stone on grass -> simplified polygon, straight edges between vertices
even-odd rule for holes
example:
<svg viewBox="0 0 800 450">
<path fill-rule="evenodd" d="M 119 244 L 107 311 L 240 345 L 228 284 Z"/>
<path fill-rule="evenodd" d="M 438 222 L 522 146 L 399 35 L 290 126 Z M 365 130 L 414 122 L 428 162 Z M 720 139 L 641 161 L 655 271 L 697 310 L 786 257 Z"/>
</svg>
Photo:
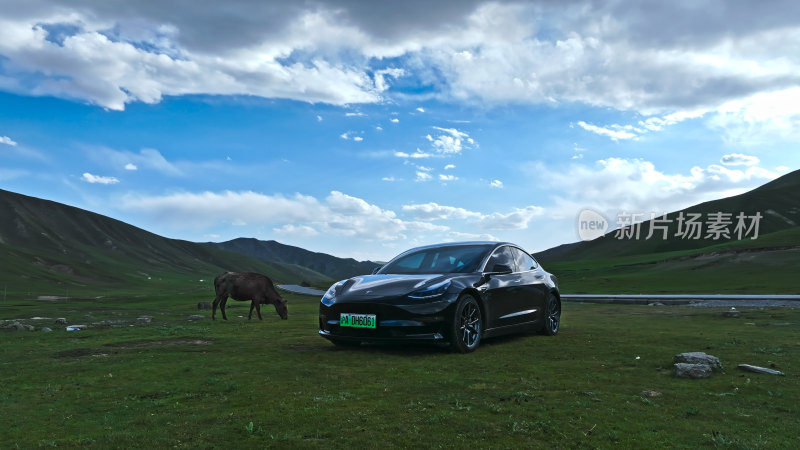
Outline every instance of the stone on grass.
<svg viewBox="0 0 800 450">
<path fill-rule="evenodd" d="M 661 302 L 655 301 L 657 302 L 652 302 L 647 305 L 649 306 L 663 306 L 665 305 Z"/>
<path fill-rule="evenodd" d="M 203 320 L 205 317 L 201 315 L 190 315 L 188 318 L 189 321 L 192 321 Z"/>
<path fill-rule="evenodd" d="M 686 352 L 686 353 L 675 354 L 674 362 L 677 363 L 708 365 L 710 369 L 717 370 L 722 370 L 722 365 L 719 359 L 713 355 L 709 355 L 703 352 Z"/>
<path fill-rule="evenodd" d="M 737 367 L 742 370 L 757 373 L 773 375 L 784 375 L 783 372 L 776 370 L 763 367 L 746 364 L 739 364 Z"/>
<path fill-rule="evenodd" d="M 20 323 L 20 322 L 17 321 L 10 324 L 5 325 L 4 328 L 5 328 L 17 331 L 22 331 L 26 330 L 26 325 Z"/>
<path fill-rule="evenodd" d="M 210 310 L 212 307 L 211 303 L 209 302 L 198 302 L 197 307 L 198 310 Z"/>
<path fill-rule="evenodd" d="M 644 389 L 646 390 L 641 391 L 640 395 L 644 397 L 654 398 L 657 397 L 661 396 L 662 394 L 661 392 L 649 389 Z"/>
<path fill-rule="evenodd" d="M 740 317 L 740 311 L 735 308 L 736 307 L 731 307 L 731 309 L 723 313 L 723 317 L 736 318 Z"/>
<path fill-rule="evenodd" d="M 67 323 L 66 319 L 64 318 L 57 318 L 54 323 L 58 325 L 66 325 Z"/>
<path fill-rule="evenodd" d="M 140 323 L 151 323 L 153 318 L 150 316 L 142 316 L 137 318 L 137 322 Z"/>
<path fill-rule="evenodd" d="M 681 378 L 690 378 L 694 379 L 701 378 L 708 378 L 712 375 L 712 370 L 710 366 L 705 364 L 675 363 L 676 377 Z"/>
<path fill-rule="evenodd" d="M 53 332 L 51 331 L 53 330 L 48 327 L 42 327 L 40 331 L 45 332 Z"/>
</svg>

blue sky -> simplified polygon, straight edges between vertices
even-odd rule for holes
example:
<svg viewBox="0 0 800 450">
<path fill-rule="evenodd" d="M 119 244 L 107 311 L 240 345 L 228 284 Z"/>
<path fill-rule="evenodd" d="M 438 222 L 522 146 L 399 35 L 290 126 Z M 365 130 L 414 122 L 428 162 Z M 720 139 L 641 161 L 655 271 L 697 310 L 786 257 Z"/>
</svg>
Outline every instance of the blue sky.
<svg viewBox="0 0 800 450">
<path fill-rule="evenodd" d="M 613 222 L 618 212 L 661 213 L 748 190 L 800 167 L 800 47 L 800 6 L 795 2 L 673 2 L 655 7 L 640 2 L 505 2 L 453 1 L 400 3 L 332 1 L 296 2 L 240 1 L 199 3 L 189 11 L 179 1 L 11 1 L 0 18 L 0 188 L 64 203 L 119 219 L 167 237 L 203 242 L 246 237 L 269 239 L 345 257 L 384 260 L 409 247 L 442 241 L 484 239 L 510 240 L 534 252 L 577 240 L 576 218 L 584 207 L 600 211 Z"/>
</svg>

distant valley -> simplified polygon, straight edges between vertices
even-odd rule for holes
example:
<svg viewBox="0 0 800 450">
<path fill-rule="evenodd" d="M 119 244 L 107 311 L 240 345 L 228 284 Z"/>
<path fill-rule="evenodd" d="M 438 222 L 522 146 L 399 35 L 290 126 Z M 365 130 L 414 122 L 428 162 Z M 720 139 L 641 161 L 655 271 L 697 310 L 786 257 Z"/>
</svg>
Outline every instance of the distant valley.
<svg viewBox="0 0 800 450">
<path fill-rule="evenodd" d="M 268 275 L 278 283 L 301 284 L 324 288 L 334 281 L 371 272 L 379 263 L 341 258 L 271 241 L 244 238 L 218 243 L 198 243 L 165 238 L 117 220 L 63 204 L 0 190 L 0 264 L 0 287 L 4 298 L 131 296 L 195 292 L 200 296 L 211 296 L 213 276 L 227 270 L 260 272 Z M 741 195 L 703 203 L 668 215 L 673 221 L 653 239 L 643 239 L 652 222 L 641 223 L 643 233 L 639 239 L 617 239 L 615 231 L 591 241 L 566 244 L 535 254 L 547 269 L 558 276 L 564 293 L 800 293 L 796 272 L 800 259 L 800 171 L 796 171 Z M 703 235 L 699 240 L 677 237 L 677 215 L 698 214 L 705 218 L 716 212 L 761 216 L 758 239 L 712 240 Z"/>
</svg>

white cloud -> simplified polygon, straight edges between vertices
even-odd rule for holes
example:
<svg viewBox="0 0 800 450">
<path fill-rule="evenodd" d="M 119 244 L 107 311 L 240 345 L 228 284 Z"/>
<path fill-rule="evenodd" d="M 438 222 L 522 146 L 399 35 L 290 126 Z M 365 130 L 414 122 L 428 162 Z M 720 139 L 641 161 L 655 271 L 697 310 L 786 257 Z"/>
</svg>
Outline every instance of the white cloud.
<svg viewBox="0 0 800 450">
<path fill-rule="evenodd" d="M 675 211 L 701 202 L 739 194 L 778 177 L 778 173 L 755 166 L 742 170 L 731 169 L 713 163 L 705 168 L 697 166 L 691 168 L 688 173 L 669 174 L 658 170 L 652 162 L 640 159 L 608 158 L 596 162 L 594 166 L 575 164 L 564 170 L 552 170 L 549 183 L 558 192 L 557 201 L 559 207 L 551 211 L 554 215 L 572 216 L 580 209 L 590 207 L 611 214 L 623 211 L 642 213 Z M 542 164 L 533 164 L 531 171 L 550 170 Z"/>
<path fill-rule="evenodd" d="M 449 170 L 454 169 L 457 167 L 453 164 L 448 164 L 444 166 L 444 170 Z"/>
<path fill-rule="evenodd" d="M 389 120 L 391 121 L 389 122 L 395 123 L 399 123 L 400 120 L 397 118 L 393 118 Z"/>
<path fill-rule="evenodd" d="M 134 171 L 138 170 L 138 168 L 135 164 L 131 163 L 127 163 L 124 167 L 125 170 Z"/>
<path fill-rule="evenodd" d="M 389 88 L 388 82 L 386 80 L 387 76 L 395 78 L 399 78 L 405 75 L 405 70 L 400 68 L 391 68 L 387 69 L 381 70 L 376 71 L 373 78 L 375 87 L 378 91 L 383 92 Z"/>
<path fill-rule="evenodd" d="M 673 113 L 662 116 L 651 116 L 646 119 L 638 121 L 637 125 L 625 125 L 613 124 L 606 127 L 601 127 L 581 121 L 576 124 L 585 130 L 599 135 L 607 137 L 615 141 L 624 140 L 638 140 L 640 136 L 650 132 L 655 132 L 663 130 L 666 126 L 671 126 L 686 120 L 700 118 L 708 112 L 700 109 L 695 111 L 685 111 Z M 577 153 L 579 148 L 575 145 L 576 154 L 572 156 L 572 159 L 581 159 L 584 153 Z"/>
<path fill-rule="evenodd" d="M 0 136 L 0 143 L 12 146 L 17 146 L 17 142 L 6 136 Z"/>
<path fill-rule="evenodd" d="M 115 184 L 120 182 L 117 178 L 108 176 L 100 176 L 94 175 L 90 173 L 83 173 L 81 179 L 86 182 L 93 184 Z"/>
<path fill-rule="evenodd" d="M 461 153 L 462 150 L 474 144 L 474 140 L 466 133 L 453 128 L 432 127 L 436 130 L 441 132 L 438 136 L 434 137 L 429 134 L 425 138 L 432 143 L 432 146 L 437 153 L 442 154 L 456 154 Z"/>
<path fill-rule="evenodd" d="M 367 115 L 361 112 L 348 112 L 344 114 L 347 117 L 363 117 Z"/>
<path fill-rule="evenodd" d="M 745 165 L 750 166 L 758 164 L 760 162 L 759 158 L 754 156 L 737 153 L 727 154 L 722 157 L 720 161 L 722 164 L 732 166 L 741 165 Z"/>
<path fill-rule="evenodd" d="M 416 177 L 415 181 L 422 182 L 431 181 L 432 177 L 429 173 L 422 171 L 416 171 Z"/>
<path fill-rule="evenodd" d="M 451 175 L 439 174 L 439 180 L 442 181 L 455 181 L 459 179 L 457 176 Z"/>
<path fill-rule="evenodd" d="M 468 233 L 455 231 L 451 231 L 447 233 L 448 238 L 455 241 L 477 240 L 486 241 L 499 241 L 499 239 L 493 235 L 485 233 L 480 234 L 472 233 Z"/>
<path fill-rule="evenodd" d="M 416 110 L 417 111 L 421 113 L 424 113 L 425 111 L 426 110 L 422 107 L 417 107 Z"/>
<path fill-rule="evenodd" d="M 316 118 L 318 122 L 322 122 L 324 120 L 322 116 L 321 115 L 317 115 Z"/>
<path fill-rule="evenodd" d="M 544 209 L 536 206 L 529 206 L 525 208 L 518 208 L 511 212 L 505 214 L 496 212 L 489 214 L 484 214 L 467 210 L 463 208 L 441 205 L 434 202 L 423 204 L 403 205 L 403 211 L 413 214 L 416 219 L 429 221 L 442 220 L 465 220 L 478 226 L 483 229 L 508 230 L 516 230 L 525 229 L 532 218 L 543 214 Z"/>
<path fill-rule="evenodd" d="M 391 182 L 401 181 L 401 179 L 398 179 L 392 176 L 388 176 L 390 177 L 384 177 L 381 179 L 382 181 Z"/>
<path fill-rule="evenodd" d="M 305 225 L 300 225 L 286 224 L 282 226 L 272 230 L 281 235 L 296 237 L 311 237 L 319 235 L 319 231 L 309 226 Z"/>
<path fill-rule="evenodd" d="M 528 223 L 536 216 L 542 215 L 545 212 L 543 208 L 536 206 L 530 206 L 523 208 L 517 208 L 510 213 L 505 214 L 496 212 L 482 217 L 478 223 L 480 227 L 484 229 L 505 230 L 516 230 L 527 229 Z"/>
<path fill-rule="evenodd" d="M 176 16 L 169 17 L 168 6 L 163 7 L 165 16 L 137 20 L 138 13 L 144 16 L 154 12 L 135 8 L 127 11 L 128 16 L 115 14 L 114 9 L 53 7 L 36 11 L 34 7 L 24 16 L 5 15 L 0 22 L 0 52 L 19 73 L 42 74 L 29 89 L 29 93 L 82 99 L 109 109 L 122 110 L 129 102 L 157 103 L 166 95 L 204 94 L 221 95 L 251 95 L 270 98 L 284 98 L 341 105 L 380 101 L 382 92 L 389 88 L 386 75 L 397 76 L 402 70 L 388 70 L 371 78 L 364 68 L 349 66 L 337 60 L 318 54 L 300 63 L 281 62 L 295 49 L 320 47 L 327 34 L 347 33 L 347 26 L 337 26 L 317 12 L 303 11 L 282 29 L 285 33 L 280 40 L 271 39 L 223 44 L 216 44 L 216 48 L 182 45 L 190 35 L 210 26 L 206 17 L 215 17 L 214 13 L 191 15 L 195 23 L 181 17 L 182 27 L 170 25 Z M 47 27 L 65 24 L 75 29 L 54 41 Z M 242 25 L 252 20 L 244 17 L 234 19 L 232 14 L 226 15 L 233 20 L 240 20 Z"/>
<path fill-rule="evenodd" d="M 395 152 L 394 155 L 401 158 L 420 159 L 424 159 L 434 157 L 435 155 L 428 153 L 422 152 L 419 148 L 413 153 L 399 152 Z"/>
<path fill-rule="evenodd" d="M 445 232 L 449 227 L 422 222 L 401 220 L 393 211 L 381 208 L 362 199 L 333 190 L 323 201 L 299 194 L 289 197 L 278 195 L 268 195 L 247 191 L 240 192 L 226 191 L 224 192 L 178 193 L 161 196 L 125 195 L 119 205 L 121 209 L 138 214 L 181 229 L 188 227 L 204 228 L 229 224 L 246 224 L 250 226 L 274 225 L 273 232 L 300 237 L 308 237 L 317 234 L 349 237 L 365 241 L 390 241 L 408 238 L 407 232 Z"/>
<path fill-rule="evenodd" d="M 403 205 L 403 211 L 411 213 L 419 220 L 440 220 L 463 219 L 477 219 L 481 217 L 480 213 L 469 211 L 463 208 L 441 205 L 434 202 L 423 204 Z"/>
<path fill-rule="evenodd" d="M 715 115 L 709 119 L 709 123 L 712 128 L 722 131 L 726 141 L 731 144 L 750 146 L 760 146 L 772 144 L 778 141 L 796 142 L 800 137 L 800 103 L 800 87 L 758 93 L 745 98 L 728 101 L 717 108 Z"/>
<path fill-rule="evenodd" d="M 490 186 L 496 188 L 503 188 L 504 186 L 502 181 L 495 179 L 490 182 Z"/>
<path fill-rule="evenodd" d="M 341 133 L 340 138 L 344 140 L 349 140 L 351 139 L 356 142 L 360 142 L 363 141 L 363 137 L 357 135 L 357 133 L 353 131 L 347 131 L 349 132 Z"/>
<path fill-rule="evenodd" d="M 380 126 L 376 126 L 375 128 L 377 131 L 381 131 L 384 129 Z"/>
<path fill-rule="evenodd" d="M 75 6 L 52 0 L 39 0 L 5 11 L 0 22 L 0 52 L 7 67 L 4 86 L 21 93 L 78 99 L 110 109 L 122 109 L 130 102 L 156 103 L 166 96 L 197 94 L 255 96 L 344 105 L 391 100 L 393 81 L 405 76 L 430 86 L 438 97 L 475 104 L 576 104 L 634 112 L 650 117 L 634 125 L 641 130 L 658 131 L 682 114 L 705 110 L 710 124 L 723 130 L 732 143 L 742 138 L 754 145 L 777 133 L 789 139 L 798 136 L 796 100 L 800 72 L 798 12 L 796 1 L 779 1 L 767 7 L 755 2 L 685 4 L 677 1 L 654 8 L 646 3 L 606 2 L 482 2 L 426 4 L 424 9 L 412 1 L 392 9 L 392 14 L 354 2 L 206 4 L 200 13 L 186 14 L 179 5 L 166 2 L 153 9 L 147 2 L 131 2 L 124 9 L 108 7 L 104 2 Z M 592 124 L 594 132 L 622 140 L 637 132 Z M 384 67 L 393 58 L 409 61 L 408 67 Z M 667 21 L 671 24 L 671 34 L 650 24 Z"/>
<path fill-rule="evenodd" d="M 615 141 L 632 139 L 637 141 L 638 135 L 628 130 L 620 129 L 619 125 L 608 128 L 601 127 L 587 123 L 583 121 L 580 121 L 576 123 L 582 128 L 588 131 L 599 135 L 608 137 Z"/>
</svg>

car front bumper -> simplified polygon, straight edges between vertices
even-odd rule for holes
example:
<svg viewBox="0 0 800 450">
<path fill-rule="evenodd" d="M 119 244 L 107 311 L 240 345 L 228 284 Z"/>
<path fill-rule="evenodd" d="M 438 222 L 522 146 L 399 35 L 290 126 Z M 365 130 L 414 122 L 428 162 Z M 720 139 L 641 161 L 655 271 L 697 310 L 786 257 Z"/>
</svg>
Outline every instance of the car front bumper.
<svg viewBox="0 0 800 450">
<path fill-rule="evenodd" d="M 415 342 L 426 341 L 435 342 L 445 340 L 446 331 L 452 322 L 456 299 L 446 296 L 437 301 L 406 304 L 395 304 L 399 301 L 338 301 L 328 305 L 321 302 L 319 312 L 319 335 L 330 340 L 376 342 L 395 342 L 400 341 Z M 376 328 L 362 328 L 344 327 L 340 325 L 340 317 L 341 313 L 364 314 L 374 314 L 376 318 Z"/>
</svg>

